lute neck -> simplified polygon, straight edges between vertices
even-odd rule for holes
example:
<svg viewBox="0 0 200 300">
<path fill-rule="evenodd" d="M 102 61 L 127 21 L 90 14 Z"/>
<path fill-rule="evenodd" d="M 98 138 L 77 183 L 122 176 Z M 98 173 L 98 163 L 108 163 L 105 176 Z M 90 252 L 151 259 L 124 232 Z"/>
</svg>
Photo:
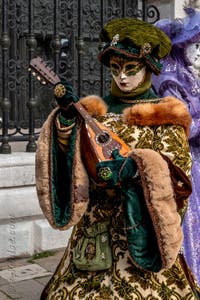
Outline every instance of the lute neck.
<svg viewBox="0 0 200 300">
<path fill-rule="evenodd" d="M 76 109 L 84 120 L 85 120 L 86 124 L 88 124 L 93 130 L 96 134 L 103 134 L 103 131 L 102 130 L 93 119 L 91 116 L 86 110 L 80 102 L 74 102 L 73 104 Z"/>
</svg>

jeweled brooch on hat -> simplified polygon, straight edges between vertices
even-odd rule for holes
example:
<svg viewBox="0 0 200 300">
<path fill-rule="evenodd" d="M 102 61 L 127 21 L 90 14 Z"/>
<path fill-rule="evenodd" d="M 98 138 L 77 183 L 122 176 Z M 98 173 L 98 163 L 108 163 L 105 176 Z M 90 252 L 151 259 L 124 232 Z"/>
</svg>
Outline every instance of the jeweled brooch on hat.
<svg viewBox="0 0 200 300">
<path fill-rule="evenodd" d="M 118 43 L 120 35 L 119 34 L 115 34 L 117 35 L 114 35 L 110 44 L 110 46 L 114 46 Z"/>
<path fill-rule="evenodd" d="M 57 84 L 54 89 L 54 95 L 58 98 L 62 98 L 66 93 L 66 89 L 64 85 L 62 84 Z"/>
<path fill-rule="evenodd" d="M 151 53 L 152 49 L 151 45 L 147 42 L 148 43 L 144 43 L 141 47 L 140 52 L 140 57 L 142 57 L 146 55 Z"/>
</svg>

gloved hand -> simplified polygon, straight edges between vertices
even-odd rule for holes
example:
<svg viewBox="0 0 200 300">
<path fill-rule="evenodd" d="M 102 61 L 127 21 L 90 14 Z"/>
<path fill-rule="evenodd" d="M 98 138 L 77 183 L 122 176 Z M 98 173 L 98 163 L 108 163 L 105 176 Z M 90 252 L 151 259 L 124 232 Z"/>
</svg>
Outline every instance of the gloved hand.
<svg viewBox="0 0 200 300">
<path fill-rule="evenodd" d="M 80 101 L 79 100 L 79 98 L 74 93 L 72 85 L 68 82 L 63 80 L 63 81 L 58 82 L 54 87 L 54 95 L 56 100 L 58 104 L 61 108 L 61 113 L 63 117 L 68 118 L 74 118 L 76 114 L 76 110 L 72 104 L 72 103 Z"/>
<path fill-rule="evenodd" d="M 118 149 L 115 149 L 112 154 L 113 159 L 111 160 L 99 162 L 96 167 L 97 173 L 100 180 L 101 181 L 106 183 L 110 186 L 115 186 L 119 184 L 119 183 L 132 178 L 136 175 L 137 171 L 137 166 L 135 162 L 132 158 L 128 157 L 124 157 L 120 155 Z"/>
</svg>

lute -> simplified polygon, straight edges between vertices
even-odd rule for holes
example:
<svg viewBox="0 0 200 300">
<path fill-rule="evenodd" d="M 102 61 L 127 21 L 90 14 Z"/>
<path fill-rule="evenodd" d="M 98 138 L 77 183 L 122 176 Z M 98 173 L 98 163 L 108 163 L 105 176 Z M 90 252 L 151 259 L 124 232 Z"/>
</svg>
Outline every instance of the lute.
<svg viewBox="0 0 200 300">
<path fill-rule="evenodd" d="M 96 165 L 98 162 L 112 159 L 112 154 L 113 150 L 118 149 L 120 154 L 123 156 L 127 156 L 127 155 L 130 150 L 127 144 L 109 129 L 105 126 L 93 119 L 91 115 L 87 112 L 83 106 L 80 101 L 71 103 L 76 109 L 78 113 L 84 121 L 83 123 L 81 135 L 81 144 L 82 154 L 86 169 L 90 176 L 96 184 L 102 184 L 99 180 L 96 171 Z M 41 57 L 38 57 L 31 60 L 29 69 L 32 73 L 42 84 L 50 84 L 55 85 L 61 81 L 58 75 L 49 67 Z"/>
</svg>

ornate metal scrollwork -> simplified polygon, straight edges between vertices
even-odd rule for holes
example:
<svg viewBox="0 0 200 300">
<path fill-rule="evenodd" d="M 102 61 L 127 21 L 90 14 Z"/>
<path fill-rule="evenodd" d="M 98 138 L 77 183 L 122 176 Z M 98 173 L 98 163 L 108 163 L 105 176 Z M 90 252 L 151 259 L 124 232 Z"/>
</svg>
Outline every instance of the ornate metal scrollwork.
<svg viewBox="0 0 200 300">
<path fill-rule="evenodd" d="M 104 96 L 108 91 L 110 82 L 110 74 L 108 70 L 100 65 L 97 59 L 99 38 L 99 31 L 107 21 L 115 17 L 132 17 L 145 18 L 152 23 L 159 18 L 159 11 L 152 5 L 146 8 L 146 1 L 132 0 L 103 1 L 93 0 L 16 0 L 1 0 L 0 5 L 0 13 L 2 17 L 0 21 L 0 65 L 3 75 L 0 79 L 0 118 L 3 118 L 3 131 L 0 137 L 2 153 L 9 153 L 10 149 L 9 142 L 17 140 L 28 141 L 26 151 L 36 151 L 36 142 L 40 128 L 55 104 L 51 87 L 44 87 L 27 72 L 29 62 L 32 57 L 42 56 L 60 77 L 70 81 L 79 96 L 84 96 L 90 94 L 96 94 Z"/>
<path fill-rule="evenodd" d="M 158 8 L 153 5 L 151 5 L 147 7 L 147 11 L 146 13 L 148 22 L 153 24 L 154 23 L 160 19 L 160 14 Z"/>
</svg>

